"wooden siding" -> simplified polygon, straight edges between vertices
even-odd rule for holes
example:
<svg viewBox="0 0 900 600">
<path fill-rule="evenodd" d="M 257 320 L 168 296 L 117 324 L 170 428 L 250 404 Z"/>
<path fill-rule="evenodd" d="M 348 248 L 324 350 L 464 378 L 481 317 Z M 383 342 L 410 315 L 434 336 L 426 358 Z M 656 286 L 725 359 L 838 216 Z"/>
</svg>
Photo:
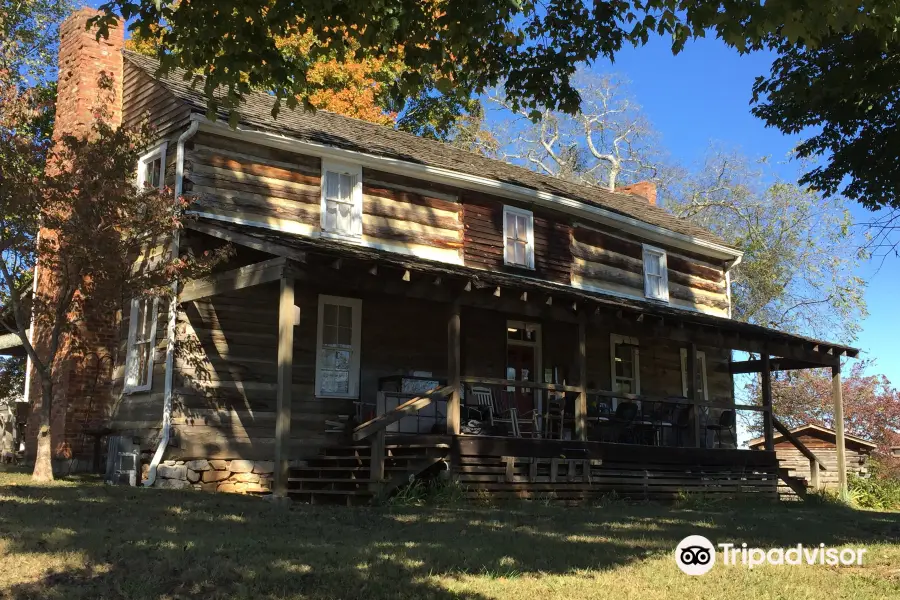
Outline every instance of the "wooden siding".
<svg viewBox="0 0 900 600">
<path fill-rule="evenodd" d="M 572 271 L 572 284 L 578 287 L 603 291 L 610 291 L 632 297 L 644 298 L 643 249 L 640 241 L 605 229 L 598 228 L 574 227 L 570 245 L 573 258 Z M 728 316 L 728 300 L 723 268 L 703 260 L 699 257 L 669 248 L 663 248 L 667 253 L 669 295 L 671 304 L 677 307 L 690 308 L 709 314 Z"/>
<path fill-rule="evenodd" d="M 463 245 L 459 202 L 456 194 L 441 192 L 417 180 L 369 169 L 363 169 L 363 238 L 364 242 L 391 250 L 444 262 L 461 263 L 460 252 Z"/>
<path fill-rule="evenodd" d="M 123 87 L 123 126 L 135 127 L 145 119 L 162 135 L 166 135 L 170 130 L 179 128 L 185 125 L 189 119 L 190 110 L 183 102 L 175 98 L 170 92 L 140 69 L 126 60 L 124 64 Z"/>
<path fill-rule="evenodd" d="M 185 171 L 185 191 L 195 198 L 195 209 L 228 217 L 261 223 L 299 233 L 309 234 L 319 229 L 320 217 L 320 162 L 317 158 L 252 144 L 247 144 L 225 137 L 202 133 L 191 139 Z"/>
<path fill-rule="evenodd" d="M 531 207 L 523 207 L 534 212 L 535 268 L 531 269 L 504 265 L 503 208 L 505 204 L 516 205 L 498 198 L 465 190 L 462 194 L 464 204 L 463 219 L 465 230 L 464 256 L 466 265 L 489 270 L 505 271 L 565 284 L 569 283 L 572 258 L 569 249 L 569 237 L 571 228 L 563 215 L 536 210 Z"/>
<path fill-rule="evenodd" d="M 832 488 L 837 488 L 839 484 L 837 450 L 834 442 L 824 440 L 814 435 L 799 435 L 799 439 L 805 445 L 820 459 L 825 466 L 825 470 L 819 469 L 820 484 Z M 775 445 L 775 449 L 781 468 L 789 469 L 792 475 L 810 480 L 811 476 L 810 472 L 809 461 L 791 442 L 784 440 Z M 847 473 L 865 476 L 868 472 L 866 465 L 868 458 L 868 454 L 849 447 L 845 447 L 845 461 Z"/>
</svg>

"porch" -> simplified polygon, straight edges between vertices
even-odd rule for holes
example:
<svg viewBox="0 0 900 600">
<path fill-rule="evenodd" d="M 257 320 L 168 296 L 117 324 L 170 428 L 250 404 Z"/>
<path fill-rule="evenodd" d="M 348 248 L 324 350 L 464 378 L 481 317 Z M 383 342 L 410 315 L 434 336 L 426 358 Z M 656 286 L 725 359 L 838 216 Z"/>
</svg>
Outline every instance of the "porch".
<svg viewBox="0 0 900 600">
<path fill-rule="evenodd" d="M 384 493 L 397 480 L 445 461 L 456 478 L 472 490 L 533 495 L 564 488 L 567 494 L 597 494 L 609 491 L 655 497 L 695 488 L 723 493 L 774 492 L 779 469 L 773 451 L 736 450 L 735 425 L 737 411 L 758 413 L 770 438 L 776 423 L 766 393 L 759 405 L 735 405 L 731 389 L 732 373 L 763 371 L 764 391 L 773 369 L 831 366 L 839 380 L 839 358 L 852 350 L 729 320 L 576 289 L 548 282 L 395 255 L 381 251 L 318 240 L 313 243 L 270 232 L 201 222 L 191 227 L 209 239 L 227 241 L 256 252 L 241 259 L 249 264 L 182 287 L 181 303 L 225 298 L 235 306 L 278 306 L 272 325 L 277 356 L 271 356 L 273 381 L 267 384 L 261 376 L 243 390 L 272 385 L 274 430 L 271 447 L 249 441 L 250 451 L 267 453 L 276 460 L 274 492 L 285 495 L 298 480 L 347 478 L 346 487 L 365 493 Z M 359 387 L 351 390 L 341 367 L 324 374 L 316 362 L 321 352 L 322 298 L 335 298 L 337 315 L 344 297 L 367 307 L 346 341 L 347 364 L 357 360 Z M 354 469 L 335 477 L 305 476 L 315 461 L 336 452 L 357 461 Z M 760 353 L 760 361 L 732 362 L 731 349 Z M 396 453 L 404 454 L 403 470 L 387 473 Z M 346 302 L 348 319 L 356 319 L 352 305 Z M 296 409 L 303 411 L 299 430 Z M 241 295 L 256 289 L 253 299 Z"/>
</svg>

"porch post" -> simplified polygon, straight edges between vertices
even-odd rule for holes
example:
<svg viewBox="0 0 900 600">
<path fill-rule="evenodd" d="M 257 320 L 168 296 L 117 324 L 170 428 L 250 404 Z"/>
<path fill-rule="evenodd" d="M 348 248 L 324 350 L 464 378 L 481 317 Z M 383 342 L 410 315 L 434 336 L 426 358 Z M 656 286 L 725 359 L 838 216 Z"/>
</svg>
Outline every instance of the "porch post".
<svg viewBox="0 0 900 600">
<path fill-rule="evenodd" d="M 832 397 L 834 405 L 834 421 L 833 426 L 835 430 L 836 438 L 837 461 L 839 484 L 839 490 L 841 498 L 846 501 L 848 497 L 846 463 L 844 434 L 845 426 L 843 414 L 843 404 L 842 399 L 841 370 L 840 363 L 832 367 Z"/>
<path fill-rule="evenodd" d="M 761 355 L 762 363 L 761 381 L 762 387 L 763 427 L 766 451 L 774 451 L 774 439 L 773 420 L 770 357 L 767 350 Z"/>
<path fill-rule="evenodd" d="M 451 305 L 450 313 L 448 321 L 448 383 L 452 390 L 448 399 L 447 410 L 447 434 L 458 435 L 460 431 L 460 313 L 459 301 L 455 300 Z"/>
<path fill-rule="evenodd" d="M 290 441 L 291 437 L 291 403 L 293 360 L 294 313 L 295 299 L 293 278 L 282 278 L 281 282 L 278 313 L 279 319 L 278 339 L 277 400 L 275 447 L 274 491 L 275 496 L 285 496 L 287 492 L 287 482 L 289 470 Z"/>
<path fill-rule="evenodd" d="M 687 394 L 693 406 L 694 422 L 694 438 L 696 447 L 701 447 L 701 434 L 700 405 L 698 404 L 697 383 L 698 379 L 697 374 L 697 351 L 695 343 L 690 343 L 687 355 L 687 363 L 686 367 L 688 382 L 688 387 Z"/>
<path fill-rule="evenodd" d="M 587 312 L 582 312 L 579 316 L 579 349 L 578 362 L 580 378 L 580 390 L 577 402 L 575 408 L 575 426 L 577 438 L 583 441 L 587 439 L 586 417 L 587 413 L 587 397 L 586 393 L 587 387 L 586 356 L 586 344 Z"/>
</svg>

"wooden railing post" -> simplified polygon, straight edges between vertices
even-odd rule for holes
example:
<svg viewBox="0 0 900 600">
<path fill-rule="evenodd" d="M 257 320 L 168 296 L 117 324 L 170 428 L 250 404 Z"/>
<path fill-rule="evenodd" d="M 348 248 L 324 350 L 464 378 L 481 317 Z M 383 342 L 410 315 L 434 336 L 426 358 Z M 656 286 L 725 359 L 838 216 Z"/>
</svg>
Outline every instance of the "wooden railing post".
<svg viewBox="0 0 900 600">
<path fill-rule="evenodd" d="M 587 414 L 587 392 L 586 344 L 587 312 L 582 312 L 579 316 L 579 352 L 578 359 L 579 363 L 580 384 L 581 390 L 578 396 L 578 400 L 575 407 L 575 425 L 577 438 L 580 440 L 587 440 L 586 418 Z"/>
<path fill-rule="evenodd" d="M 385 448 L 386 428 L 380 428 L 374 435 L 372 439 L 370 461 L 370 472 L 369 477 L 371 481 L 369 485 L 370 490 L 374 492 L 379 492 L 384 481 L 385 469 Z M 384 405 L 383 399 L 384 393 L 379 391 L 379 405 Z"/>
<path fill-rule="evenodd" d="M 688 379 L 688 386 L 687 395 L 693 407 L 694 423 L 694 438 L 696 447 L 701 447 L 701 431 L 700 408 L 697 391 L 697 369 L 698 365 L 696 344 L 692 343 L 689 346 L 687 356 L 686 374 Z"/>
<path fill-rule="evenodd" d="M 811 459 L 809 460 L 810 472 L 810 487 L 815 491 L 820 491 L 820 477 L 819 464 L 817 460 Z"/>
<path fill-rule="evenodd" d="M 459 301 L 454 301 L 451 306 L 448 322 L 448 384 L 451 390 L 447 405 L 447 433 L 453 435 L 460 435 L 460 409 L 460 348 L 461 344 L 460 337 L 460 306 Z"/>
<path fill-rule="evenodd" d="M 840 496 L 845 502 L 848 498 L 848 494 L 845 449 L 845 427 L 843 413 L 842 388 L 841 381 L 841 368 L 839 364 L 832 367 L 832 396 L 834 407 L 834 411 L 833 426 L 835 430 L 836 438 L 837 462 Z"/>
<path fill-rule="evenodd" d="M 763 429 L 765 442 L 764 445 L 766 451 L 774 451 L 774 438 L 773 423 L 772 400 L 771 373 L 770 357 L 767 351 L 762 354 L 762 371 L 761 375 L 763 415 Z"/>
<path fill-rule="evenodd" d="M 293 278 L 281 278 L 278 315 L 279 323 L 277 349 L 277 392 L 275 446 L 274 495 L 284 497 L 287 493 L 287 482 L 289 470 L 292 406 L 293 347 L 295 294 Z"/>
</svg>

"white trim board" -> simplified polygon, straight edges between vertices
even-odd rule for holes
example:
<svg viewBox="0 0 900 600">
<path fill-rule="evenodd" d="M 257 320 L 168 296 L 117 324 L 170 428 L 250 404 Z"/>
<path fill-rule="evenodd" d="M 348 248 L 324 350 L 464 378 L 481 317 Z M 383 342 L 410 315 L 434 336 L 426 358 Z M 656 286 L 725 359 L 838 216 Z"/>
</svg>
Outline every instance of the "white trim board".
<svg viewBox="0 0 900 600">
<path fill-rule="evenodd" d="M 612 226 L 618 229 L 650 240 L 724 260 L 738 260 L 743 252 L 688 235 L 679 233 L 629 217 L 595 205 L 550 193 L 471 174 L 354 151 L 301 140 L 281 134 L 240 127 L 233 130 L 227 124 L 209 122 L 204 115 L 193 114 L 190 119 L 200 121 L 202 130 L 218 135 L 245 140 L 249 138 L 259 143 L 305 154 L 356 163 L 362 166 L 470 190 L 479 191 L 497 196 L 531 203 L 555 209 L 587 220 Z"/>
</svg>

